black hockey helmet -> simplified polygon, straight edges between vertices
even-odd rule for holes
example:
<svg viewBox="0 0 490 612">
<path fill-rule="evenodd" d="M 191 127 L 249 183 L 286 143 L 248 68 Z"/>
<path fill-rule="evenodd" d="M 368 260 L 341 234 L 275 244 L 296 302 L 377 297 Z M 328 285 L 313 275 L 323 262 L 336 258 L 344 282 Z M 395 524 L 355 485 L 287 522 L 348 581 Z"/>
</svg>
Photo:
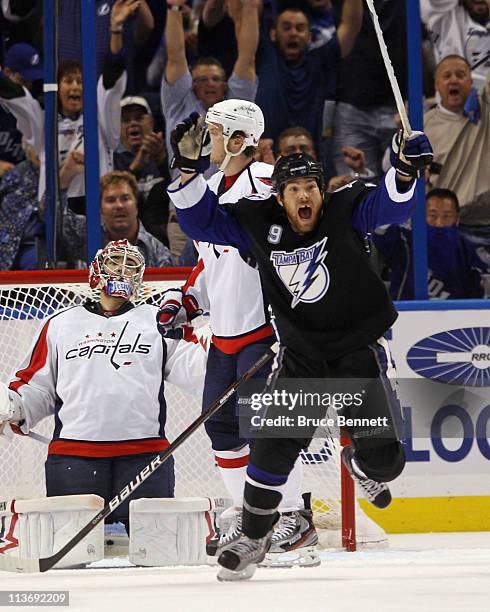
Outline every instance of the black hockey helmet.
<svg viewBox="0 0 490 612">
<path fill-rule="evenodd" d="M 321 164 L 317 162 L 309 155 L 305 153 L 296 153 L 279 158 L 276 163 L 271 178 L 274 192 L 282 194 L 284 185 L 289 181 L 301 178 L 306 178 L 310 177 L 316 179 L 320 191 L 323 191 L 325 181 L 323 171 Z"/>
</svg>

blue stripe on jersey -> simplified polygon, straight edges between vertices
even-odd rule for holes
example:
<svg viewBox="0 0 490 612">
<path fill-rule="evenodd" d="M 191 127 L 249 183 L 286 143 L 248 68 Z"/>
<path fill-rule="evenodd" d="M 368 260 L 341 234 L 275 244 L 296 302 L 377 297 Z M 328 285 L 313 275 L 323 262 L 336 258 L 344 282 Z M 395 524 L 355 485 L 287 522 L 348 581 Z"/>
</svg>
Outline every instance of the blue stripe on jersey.
<svg viewBox="0 0 490 612">
<path fill-rule="evenodd" d="M 288 476 L 284 475 L 275 474 L 258 468 L 249 462 L 247 469 L 247 475 L 254 480 L 259 483 L 272 486 L 279 486 L 285 484 L 287 480 Z"/>
</svg>

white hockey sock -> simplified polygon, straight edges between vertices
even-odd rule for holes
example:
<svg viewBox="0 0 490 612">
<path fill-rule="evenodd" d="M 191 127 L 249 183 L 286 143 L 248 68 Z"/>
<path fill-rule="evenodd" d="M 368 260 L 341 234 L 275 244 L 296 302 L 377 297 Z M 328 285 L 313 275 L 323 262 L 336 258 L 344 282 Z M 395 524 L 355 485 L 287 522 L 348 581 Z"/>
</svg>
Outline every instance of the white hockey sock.
<svg viewBox="0 0 490 612">
<path fill-rule="evenodd" d="M 223 451 L 214 451 L 217 464 L 225 486 L 233 500 L 233 506 L 242 508 L 243 500 L 244 487 L 249 455 L 249 446 L 247 445 L 237 450 Z"/>
<path fill-rule="evenodd" d="M 302 491 L 303 465 L 300 457 L 298 457 L 292 470 L 289 475 L 287 482 L 279 488 L 279 489 L 282 494 L 282 499 L 278 509 L 281 512 L 290 512 L 295 510 L 304 509 L 304 503 L 301 495 Z"/>
</svg>

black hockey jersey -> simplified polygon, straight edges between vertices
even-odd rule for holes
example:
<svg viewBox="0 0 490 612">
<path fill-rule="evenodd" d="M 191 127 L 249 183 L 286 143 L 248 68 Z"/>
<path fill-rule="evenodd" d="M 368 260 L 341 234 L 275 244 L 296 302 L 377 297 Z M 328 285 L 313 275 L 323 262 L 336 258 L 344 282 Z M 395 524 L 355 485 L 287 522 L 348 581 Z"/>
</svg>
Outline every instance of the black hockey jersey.
<svg viewBox="0 0 490 612">
<path fill-rule="evenodd" d="M 173 191 L 173 185 L 168 189 L 179 215 L 179 220 L 185 232 L 195 239 L 236 246 L 242 251 L 250 251 L 257 262 L 264 286 L 275 316 L 281 343 L 304 355 L 317 359 L 332 359 L 373 342 L 396 321 L 397 313 L 383 283 L 372 267 L 364 245 L 364 236 L 388 218 L 400 221 L 409 216 L 414 204 L 414 185 L 405 193 L 397 193 L 394 170 L 388 173 L 380 186 L 375 189 L 360 182 L 354 182 L 326 197 L 320 222 L 314 231 L 301 236 L 292 229 L 284 211 L 274 197 L 267 199 L 243 199 L 235 204 L 216 206 L 216 196 L 202 185 L 199 177 Z"/>
</svg>

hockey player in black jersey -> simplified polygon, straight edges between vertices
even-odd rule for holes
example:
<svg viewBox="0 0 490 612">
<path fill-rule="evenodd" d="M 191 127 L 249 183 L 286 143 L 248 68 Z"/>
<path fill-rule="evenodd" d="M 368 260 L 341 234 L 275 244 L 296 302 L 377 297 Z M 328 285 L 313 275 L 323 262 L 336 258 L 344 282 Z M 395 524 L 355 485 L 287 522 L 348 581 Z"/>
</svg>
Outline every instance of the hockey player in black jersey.
<svg viewBox="0 0 490 612">
<path fill-rule="evenodd" d="M 282 378 L 333 378 L 384 379 L 389 360 L 383 335 L 396 320 L 397 313 L 383 283 L 371 267 L 364 243 L 364 236 L 378 226 L 405 221 L 411 214 L 415 201 L 415 182 L 434 156 L 426 135 L 416 131 L 404 142 L 399 135 L 393 141 L 392 167 L 377 188 L 355 181 L 331 194 L 325 194 L 322 167 L 304 153 L 280 158 L 271 179 L 277 195 L 267 199 L 245 198 L 235 204 L 218 206 L 217 197 L 208 188 L 202 174 L 201 141 L 195 120 L 190 119 L 176 127 L 172 139 L 176 164 L 182 175 L 168 188 L 183 230 L 193 239 L 234 246 L 244 254 L 253 254 L 274 313 L 282 348 L 274 365 L 275 373 Z M 313 432 L 307 431 L 304 438 L 256 438 L 251 449 L 244 495 L 242 538 L 219 556 L 220 578 L 230 580 L 250 577 L 267 552 L 280 498 L 279 488 L 285 481 L 301 449 L 308 445 Z M 360 437 L 351 429 L 352 445 L 342 452 L 344 463 L 356 477 L 381 482 L 391 481 L 401 473 L 405 463 L 404 452 L 394 424 L 390 394 L 366 402 L 367 413 L 388 418 L 388 432 L 381 437 Z"/>
</svg>

